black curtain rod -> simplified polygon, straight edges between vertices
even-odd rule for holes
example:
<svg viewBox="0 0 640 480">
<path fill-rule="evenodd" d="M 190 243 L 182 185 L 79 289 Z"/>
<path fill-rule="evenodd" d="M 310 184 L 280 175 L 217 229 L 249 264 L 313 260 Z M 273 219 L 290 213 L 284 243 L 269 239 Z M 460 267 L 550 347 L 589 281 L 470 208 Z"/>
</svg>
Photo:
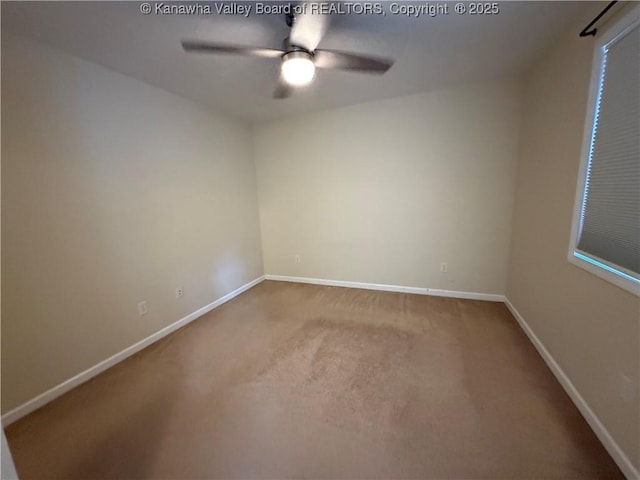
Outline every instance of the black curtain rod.
<svg viewBox="0 0 640 480">
<path fill-rule="evenodd" d="M 583 37 L 592 35 L 595 36 L 597 32 L 597 28 L 592 28 L 594 29 L 589 30 L 601 17 L 605 15 L 612 6 L 618 2 L 616 1 L 611 1 L 584 29 L 583 29 L 578 36 Z"/>
</svg>

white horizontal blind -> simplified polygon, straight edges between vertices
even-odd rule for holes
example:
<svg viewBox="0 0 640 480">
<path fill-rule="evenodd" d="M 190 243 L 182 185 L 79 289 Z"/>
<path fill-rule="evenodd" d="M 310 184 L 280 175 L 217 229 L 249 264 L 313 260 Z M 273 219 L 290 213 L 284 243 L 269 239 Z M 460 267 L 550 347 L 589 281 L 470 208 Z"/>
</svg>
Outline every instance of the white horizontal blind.
<svg viewBox="0 0 640 480">
<path fill-rule="evenodd" d="M 619 267 L 637 277 L 640 273 L 640 27 L 636 27 L 604 47 L 600 88 L 598 95 L 582 213 L 578 248 L 581 252 Z"/>
</svg>

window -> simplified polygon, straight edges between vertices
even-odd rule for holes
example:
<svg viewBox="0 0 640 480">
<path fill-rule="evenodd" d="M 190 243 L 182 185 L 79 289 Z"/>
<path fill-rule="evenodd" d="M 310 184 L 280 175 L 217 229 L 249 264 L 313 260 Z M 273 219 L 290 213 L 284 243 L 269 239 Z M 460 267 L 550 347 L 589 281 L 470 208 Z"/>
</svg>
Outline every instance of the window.
<svg viewBox="0 0 640 480">
<path fill-rule="evenodd" d="M 569 259 L 573 263 L 627 290 L 640 296 L 640 7 L 635 7 L 597 41 L 595 52 L 581 167 L 579 177 Z"/>
</svg>

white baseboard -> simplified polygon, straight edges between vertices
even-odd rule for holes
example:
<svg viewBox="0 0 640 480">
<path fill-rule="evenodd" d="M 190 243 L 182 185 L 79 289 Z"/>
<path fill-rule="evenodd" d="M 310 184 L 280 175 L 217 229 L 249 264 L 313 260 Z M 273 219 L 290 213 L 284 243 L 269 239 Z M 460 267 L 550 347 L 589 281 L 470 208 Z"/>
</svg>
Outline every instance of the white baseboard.
<svg viewBox="0 0 640 480">
<path fill-rule="evenodd" d="M 50 402 L 56 398 L 85 382 L 148 346 L 232 299 L 266 279 L 265 276 L 261 276 L 229 293 L 209 304 L 158 331 L 151 335 L 69 379 L 37 396 L 1 416 L 3 426 L 6 426 Z"/>
<path fill-rule="evenodd" d="M 312 278 L 275 275 L 268 274 L 264 277 L 269 280 L 332 286 L 373 290 L 417 294 L 466 299 L 484 300 L 486 301 L 501 302 L 505 301 L 503 295 L 437 289 L 378 284 L 346 281 L 331 280 Z"/>
<path fill-rule="evenodd" d="M 640 479 L 639 473 L 617 443 L 610 434 L 570 380 L 521 315 L 509 300 L 505 296 L 505 304 L 526 334 L 564 389 L 590 426 L 603 445 L 621 470 L 627 479 L 632 480 L 636 480 Z"/>
</svg>

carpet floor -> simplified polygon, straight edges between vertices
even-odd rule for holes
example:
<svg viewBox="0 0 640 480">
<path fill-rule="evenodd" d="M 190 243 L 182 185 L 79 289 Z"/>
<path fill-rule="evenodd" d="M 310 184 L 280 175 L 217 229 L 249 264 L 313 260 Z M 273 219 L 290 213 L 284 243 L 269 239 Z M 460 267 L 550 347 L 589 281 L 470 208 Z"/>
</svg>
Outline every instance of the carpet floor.
<svg viewBox="0 0 640 480">
<path fill-rule="evenodd" d="M 594 479 L 624 478 L 504 305 L 488 302 L 266 281 L 8 427 L 7 435 L 21 479 L 255 478 Z"/>
</svg>

